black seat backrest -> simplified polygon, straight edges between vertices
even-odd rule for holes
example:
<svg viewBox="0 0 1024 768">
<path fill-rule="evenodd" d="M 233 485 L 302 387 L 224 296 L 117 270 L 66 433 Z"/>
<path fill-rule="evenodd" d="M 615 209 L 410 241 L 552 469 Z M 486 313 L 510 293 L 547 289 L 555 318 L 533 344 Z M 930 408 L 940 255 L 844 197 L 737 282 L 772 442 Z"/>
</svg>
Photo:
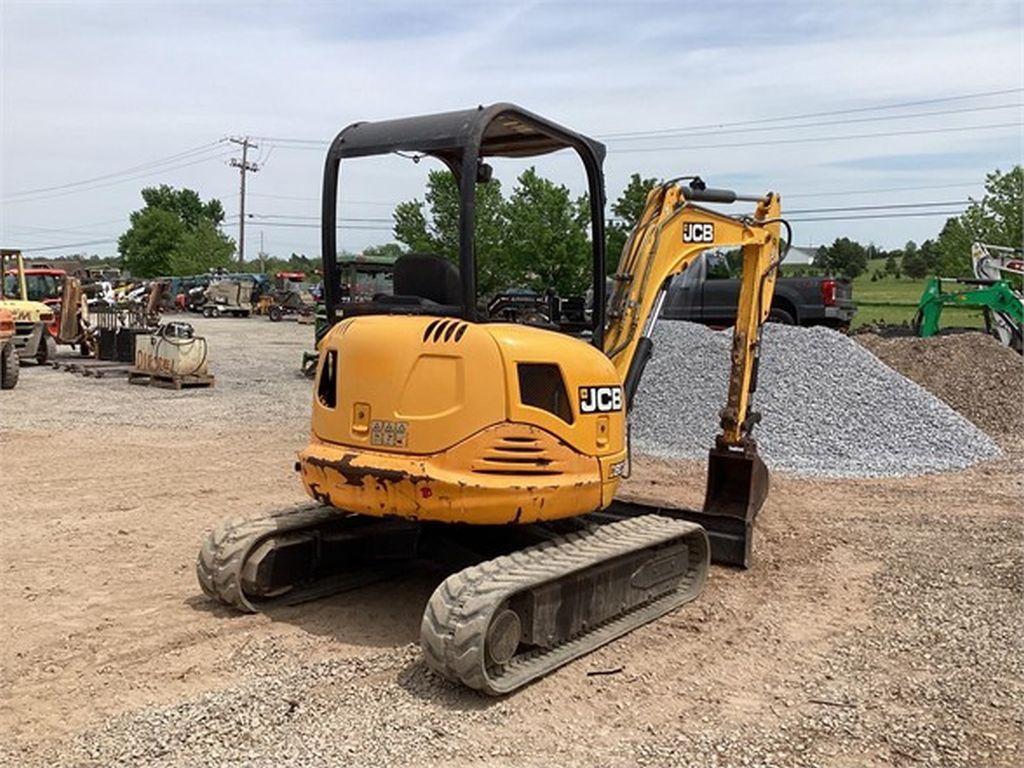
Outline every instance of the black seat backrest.
<svg viewBox="0 0 1024 768">
<path fill-rule="evenodd" d="M 395 296 L 416 296 L 443 305 L 461 305 L 461 285 L 458 268 L 451 262 L 435 254 L 414 252 L 401 255 L 395 262 L 393 278 L 393 292 Z"/>
</svg>

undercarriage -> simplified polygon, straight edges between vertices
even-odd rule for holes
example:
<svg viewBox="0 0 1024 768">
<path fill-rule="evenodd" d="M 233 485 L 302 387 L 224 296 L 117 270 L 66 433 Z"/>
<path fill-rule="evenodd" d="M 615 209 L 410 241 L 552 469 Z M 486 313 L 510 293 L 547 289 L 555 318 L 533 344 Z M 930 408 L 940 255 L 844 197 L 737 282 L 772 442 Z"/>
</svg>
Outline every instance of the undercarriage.
<svg viewBox="0 0 1024 768">
<path fill-rule="evenodd" d="M 649 514 L 602 524 L 585 517 L 535 525 L 481 526 L 422 523 L 396 518 L 376 518 L 347 514 L 326 506 L 303 506 L 255 520 L 224 523 L 204 541 L 197 563 L 197 574 L 204 593 L 223 603 L 248 612 L 306 601 L 393 577 L 417 561 L 431 561 L 454 571 L 435 591 L 425 609 L 421 627 L 421 643 L 428 666 L 448 678 L 493 695 L 507 693 L 699 596 L 707 575 L 710 548 L 703 528 L 693 523 Z"/>
</svg>

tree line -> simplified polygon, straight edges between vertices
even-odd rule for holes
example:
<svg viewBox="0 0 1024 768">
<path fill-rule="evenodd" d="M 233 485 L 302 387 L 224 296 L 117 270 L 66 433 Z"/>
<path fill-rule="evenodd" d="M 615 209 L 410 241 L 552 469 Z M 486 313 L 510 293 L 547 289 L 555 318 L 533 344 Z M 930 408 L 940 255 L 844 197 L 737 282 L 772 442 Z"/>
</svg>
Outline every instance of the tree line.
<svg viewBox="0 0 1024 768">
<path fill-rule="evenodd" d="M 873 244 L 863 245 L 846 237 L 838 238 L 830 245 L 817 248 L 810 271 L 826 272 L 854 279 L 866 272 L 870 261 L 883 258 L 883 266 L 871 273 L 872 280 L 888 276 L 918 279 L 931 275 L 962 277 L 972 275 L 971 244 L 977 242 L 1014 247 L 1023 246 L 1022 217 L 1024 213 L 1024 171 L 1019 164 L 1007 172 L 995 171 L 987 175 L 984 194 L 980 200 L 972 200 L 963 214 L 947 220 L 938 235 L 919 244 L 909 240 L 903 248 L 886 251 L 876 248 Z"/>
<path fill-rule="evenodd" d="M 484 296 L 510 287 L 554 289 L 563 295 L 579 294 L 589 286 L 591 267 L 589 202 L 586 195 L 575 197 L 568 188 L 543 177 L 532 166 L 519 175 L 507 196 L 498 178 L 478 185 L 476 200 L 476 247 L 479 292 Z M 1024 171 L 1019 164 L 1006 173 L 997 170 L 987 175 L 983 198 L 972 201 L 962 215 L 948 219 L 936 238 L 887 251 L 843 236 L 816 251 L 813 264 L 786 266 L 787 274 L 826 273 L 852 278 L 865 274 L 872 260 L 884 260 L 870 275 L 875 279 L 886 276 L 922 278 L 931 273 L 950 277 L 970 275 L 970 243 L 977 241 L 1013 246 L 1022 245 L 1022 212 L 1024 208 Z M 225 214 L 219 199 L 203 201 L 195 191 L 162 185 L 141 190 L 145 207 L 131 214 L 129 229 L 118 239 L 122 265 L 137 277 L 202 273 L 215 268 L 231 268 L 236 242 L 220 230 Z M 453 174 L 442 169 L 429 172 L 424 197 L 399 203 L 393 212 L 395 243 L 365 249 L 365 254 L 397 255 L 408 250 L 432 252 L 458 262 L 459 193 Z M 615 269 L 624 244 L 643 211 L 647 193 L 659 180 L 635 174 L 613 204 L 605 233 L 609 275 Z M 247 271 L 302 271 L 310 273 L 319 267 L 319 259 L 293 253 L 288 260 L 276 258 L 245 262 Z"/>
</svg>

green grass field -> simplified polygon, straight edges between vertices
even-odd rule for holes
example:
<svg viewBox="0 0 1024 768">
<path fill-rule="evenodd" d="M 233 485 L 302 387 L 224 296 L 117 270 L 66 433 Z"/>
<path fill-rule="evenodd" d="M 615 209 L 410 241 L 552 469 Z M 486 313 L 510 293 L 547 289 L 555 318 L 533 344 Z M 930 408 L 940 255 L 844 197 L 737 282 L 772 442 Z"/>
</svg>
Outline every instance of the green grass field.
<svg viewBox="0 0 1024 768">
<path fill-rule="evenodd" d="M 853 296 L 858 308 L 853 324 L 853 328 L 868 324 L 879 323 L 896 324 L 909 323 L 913 318 L 926 281 L 917 279 L 885 277 L 872 282 L 871 275 L 884 267 L 884 260 L 872 260 L 864 274 L 853 280 Z M 944 310 L 942 317 L 942 328 L 963 327 L 980 328 L 985 326 L 981 311 L 951 308 Z"/>
</svg>

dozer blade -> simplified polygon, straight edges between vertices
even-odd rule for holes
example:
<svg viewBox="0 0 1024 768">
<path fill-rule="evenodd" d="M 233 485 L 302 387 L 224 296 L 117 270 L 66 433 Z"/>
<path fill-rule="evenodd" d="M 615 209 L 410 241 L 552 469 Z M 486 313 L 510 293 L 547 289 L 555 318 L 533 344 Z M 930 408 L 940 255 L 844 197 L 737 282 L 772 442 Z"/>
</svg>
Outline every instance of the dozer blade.
<svg viewBox="0 0 1024 768">
<path fill-rule="evenodd" d="M 715 446 L 709 452 L 706 492 L 703 515 L 721 519 L 722 526 L 734 531 L 734 538 L 713 541 L 713 559 L 718 562 L 748 567 L 751 551 L 751 537 L 754 518 L 763 505 L 769 491 L 769 474 L 766 466 L 753 447 L 743 450 Z"/>
</svg>

